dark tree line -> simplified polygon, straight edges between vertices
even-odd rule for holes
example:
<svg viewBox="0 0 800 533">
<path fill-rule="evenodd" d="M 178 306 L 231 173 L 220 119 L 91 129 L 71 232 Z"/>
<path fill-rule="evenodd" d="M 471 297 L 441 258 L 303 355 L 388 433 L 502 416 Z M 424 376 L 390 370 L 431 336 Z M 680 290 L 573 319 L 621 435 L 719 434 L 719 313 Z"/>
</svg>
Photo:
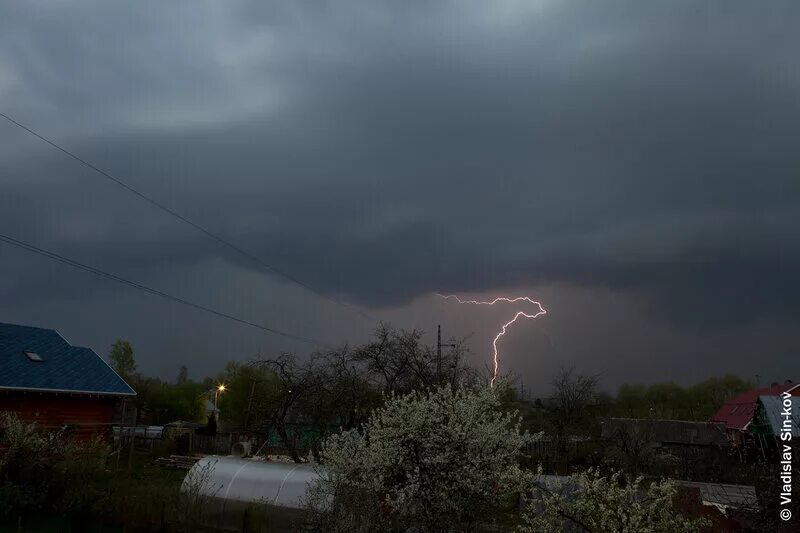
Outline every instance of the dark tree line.
<svg viewBox="0 0 800 533">
<path fill-rule="evenodd" d="M 422 330 L 398 330 L 382 322 L 376 329 L 371 341 L 363 345 L 314 353 L 302 362 L 293 354 L 287 353 L 275 358 L 257 359 L 249 365 L 263 374 L 271 376 L 268 387 L 270 392 L 259 396 L 256 416 L 275 430 L 282 443 L 295 461 L 300 461 L 297 442 L 298 434 L 289 430 L 298 425 L 315 428 L 318 437 L 311 449 L 316 454 L 318 442 L 331 430 L 348 429 L 362 425 L 373 409 L 381 405 L 386 395 L 395 395 L 446 384 L 453 386 L 473 386 L 481 382 L 480 374 L 465 364 L 465 349 L 462 342 L 452 341 L 454 346 L 442 353 L 441 360 L 435 349 L 422 343 Z"/>
<path fill-rule="evenodd" d="M 214 398 L 214 389 L 221 382 L 227 389 L 218 397 L 222 421 L 230 427 L 257 432 L 273 429 L 282 445 L 296 461 L 300 461 L 300 427 L 312 433 L 311 451 L 316 453 L 317 444 L 330 432 L 360 426 L 385 397 L 443 385 L 474 388 L 488 385 L 488 374 L 466 365 L 466 351 L 463 341 L 451 339 L 439 358 L 436 348 L 423 343 L 423 331 L 398 329 L 381 322 L 368 342 L 355 346 L 344 346 L 299 357 L 291 353 L 244 362 L 230 362 L 219 376 L 196 382 L 189 379 L 187 367 L 182 365 L 174 384 L 138 373 L 132 346 L 123 340 L 115 342 L 110 355 L 112 366 L 137 389 L 138 395 L 129 408 L 135 410 L 138 423 L 165 423 L 177 420 L 206 421 L 206 403 Z M 615 396 L 600 392 L 598 378 L 566 368 L 552 378 L 550 397 L 534 401 L 524 401 L 509 387 L 505 393 L 505 406 L 520 411 L 527 427 L 533 431 L 544 431 L 561 442 L 573 435 L 598 435 L 602 418 L 619 417 L 707 420 L 724 402 L 754 384 L 733 376 L 709 379 L 688 388 L 671 383 L 621 386 Z"/>
</svg>

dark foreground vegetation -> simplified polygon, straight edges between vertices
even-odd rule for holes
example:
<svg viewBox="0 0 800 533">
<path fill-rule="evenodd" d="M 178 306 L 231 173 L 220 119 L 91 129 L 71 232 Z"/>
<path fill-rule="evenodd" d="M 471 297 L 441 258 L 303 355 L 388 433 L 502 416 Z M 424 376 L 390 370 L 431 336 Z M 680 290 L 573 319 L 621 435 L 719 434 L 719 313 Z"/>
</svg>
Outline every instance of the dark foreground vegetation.
<svg viewBox="0 0 800 533">
<path fill-rule="evenodd" d="M 506 376 L 493 388 L 487 387 L 488 374 L 468 366 L 462 342 L 442 355 L 422 343 L 420 331 L 399 331 L 382 324 L 369 344 L 322 352 L 300 359 L 291 354 L 227 364 L 222 374 L 197 382 L 190 380 L 185 366 L 171 383 L 138 374 L 133 349 L 123 340 L 114 345 L 110 358 L 113 366 L 140 394 L 118 413 L 121 424 L 164 424 L 177 421 L 203 423 L 202 430 L 242 435 L 298 462 L 313 460 L 325 466 L 325 475 L 307 494 L 307 507 L 296 527 L 313 531 L 548 531 L 564 528 L 576 531 L 736 531 L 742 522 L 753 530 L 772 527 L 776 488 L 764 462 L 749 462 L 727 449 L 689 450 L 655 448 L 630 438 L 601 438 L 601 421 L 611 417 L 705 421 L 724 402 L 753 385 L 733 376 L 707 380 L 687 388 L 668 383 L 647 386 L 625 385 L 614 395 L 603 393 L 599 379 L 568 368 L 554 376 L 549 397 L 529 398 L 514 388 L 513 376 Z M 91 440 L 75 438 L 69 431 L 46 432 L 7 413 L 0 424 L 0 514 L 3 531 L 271 531 L 269 508 L 253 504 L 223 528 L 208 517 L 210 506 L 196 492 L 179 490 L 186 472 L 159 468 L 153 461 L 175 452 L 181 443 L 168 435 L 146 446 L 122 446 L 105 434 Z M 668 479 L 753 485 L 764 499 L 759 508 L 746 510 L 740 523 L 703 507 L 695 494 L 690 494 Z M 220 422 L 207 410 L 216 393 Z M 224 393 L 214 389 L 224 382 Z"/>
</svg>

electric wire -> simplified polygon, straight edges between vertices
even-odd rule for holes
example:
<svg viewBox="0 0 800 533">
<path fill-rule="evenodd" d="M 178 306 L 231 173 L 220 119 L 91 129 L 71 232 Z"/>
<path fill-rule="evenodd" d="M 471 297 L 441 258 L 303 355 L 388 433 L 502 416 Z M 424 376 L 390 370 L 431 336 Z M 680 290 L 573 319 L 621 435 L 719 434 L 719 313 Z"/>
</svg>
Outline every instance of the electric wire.
<svg viewBox="0 0 800 533">
<path fill-rule="evenodd" d="M 0 233 L 0 241 L 73 267 L 93 274 L 174 302 L 203 311 L 207 313 L 283 337 L 326 348 L 331 348 L 330 344 L 319 340 L 282 331 L 275 328 L 256 323 L 182 298 L 102 270 L 28 243 Z"/>
<path fill-rule="evenodd" d="M 274 274 L 281 277 L 294 284 L 299 286 L 321 298 L 355 312 L 368 320 L 375 320 L 375 318 L 360 309 L 325 294 L 304 282 L 281 270 L 277 269 L 260 258 L 190 219 L 164 204 L 145 194 L 118 178 L 105 171 L 30 128 L 4 113 L 0 112 L 1 117 L 56 149 L 117 185 L 155 207 L 186 224 L 218 243 L 236 252 Z"/>
</svg>

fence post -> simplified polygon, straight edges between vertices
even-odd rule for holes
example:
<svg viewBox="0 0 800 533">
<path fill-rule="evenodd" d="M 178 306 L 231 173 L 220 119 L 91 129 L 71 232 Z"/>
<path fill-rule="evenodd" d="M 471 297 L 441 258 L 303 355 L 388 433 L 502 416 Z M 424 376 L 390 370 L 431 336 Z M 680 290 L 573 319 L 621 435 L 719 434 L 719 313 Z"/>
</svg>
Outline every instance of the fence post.
<svg viewBox="0 0 800 533">
<path fill-rule="evenodd" d="M 134 422 L 131 433 L 130 438 L 129 454 L 128 461 L 128 466 L 129 476 L 132 471 L 134 446 L 136 428 L 136 424 L 138 421 L 138 408 L 134 407 Z"/>
<path fill-rule="evenodd" d="M 119 442 L 119 446 L 117 452 L 115 471 L 119 471 L 119 464 L 124 445 L 124 428 L 126 411 L 127 403 L 127 398 L 122 400 L 122 413 L 119 428 L 118 436 Z M 112 431 L 113 434 L 113 428 Z"/>
</svg>

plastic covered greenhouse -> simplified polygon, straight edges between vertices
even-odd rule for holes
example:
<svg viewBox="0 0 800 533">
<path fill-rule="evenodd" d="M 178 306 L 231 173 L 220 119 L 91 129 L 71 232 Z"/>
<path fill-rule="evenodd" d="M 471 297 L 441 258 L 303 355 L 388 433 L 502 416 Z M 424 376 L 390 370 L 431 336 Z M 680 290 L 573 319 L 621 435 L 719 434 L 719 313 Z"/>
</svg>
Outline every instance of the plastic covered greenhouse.
<svg viewBox="0 0 800 533">
<path fill-rule="evenodd" d="M 209 522 L 214 522 L 222 526 L 231 525 L 240 525 L 245 522 L 266 522 L 275 527 L 280 526 L 287 527 L 291 524 L 297 525 L 303 518 L 304 498 L 309 483 L 317 479 L 319 475 L 313 465 L 280 463 L 228 457 L 208 456 L 199 460 L 188 472 L 181 487 L 182 496 Z"/>
</svg>

